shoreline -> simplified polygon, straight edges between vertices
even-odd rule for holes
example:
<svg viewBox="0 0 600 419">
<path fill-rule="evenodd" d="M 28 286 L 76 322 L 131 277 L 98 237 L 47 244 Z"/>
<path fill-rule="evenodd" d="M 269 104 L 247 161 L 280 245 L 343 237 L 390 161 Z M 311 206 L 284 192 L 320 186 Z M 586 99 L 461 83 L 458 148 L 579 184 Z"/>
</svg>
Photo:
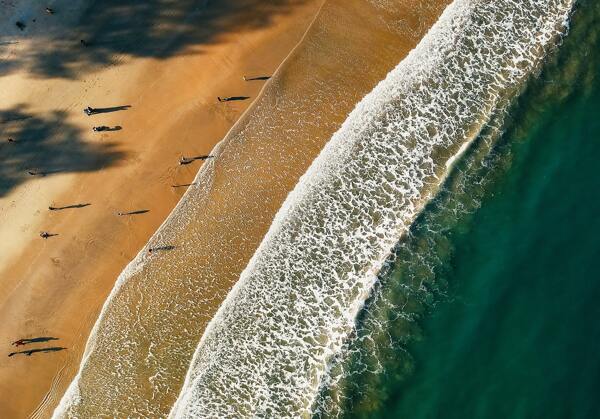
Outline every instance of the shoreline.
<svg viewBox="0 0 600 419">
<path fill-rule="evenodd" d="M 80 404 L 68 406 L 69 414 L 86 416 L 135 408 L 142 414 L 159 416 L 164 412 L 152 410 L 158 406 L 168 412 L 187 368 L 190 357 L 205 326 L 234 284 L 266 232 L 276 211 L 302 174 L 359 100 L 377 84 L 420 40 L 413 31 L 403 37 L 381 24 L 381 18 L 391 25 L 397 19 L 413 17 L 408 29 L 427 31 L 446 4 L 426 5 L 429 15 L 407 8 L 384 14 L 365 2 L 356 0 L 351 2 L 329 1 L 309 31 L 304 41 L 265 88 L 262 95 L 217 147 L 218 158 L 211 161 L 211 182 L 202 196 L 195 187 L 187 193 L 196 195 L 182 201 L 177 210 L 186 217 L 172 216 L 155 238 L 180 250 L 149 257 L 115 289 L 98 323 L 77 385 L 82 391 Z M 128 383 L 110 381 L 110 374 L 116 367 Z M 120 394 L 127 394 L 129 406 L 111 404 Z M 360 71 L 361 81 L 348 86 L 346 82 Z M 347 25 L 358 26 L 365 25 L 355 33 L 347 34 Z M 106 385 L 98 392 L 96 380 L 106 377 Z M 372 44 L 387 45 L 381 53 L 373 51 Z M 154 399 L 153 406 L 144 402 Z M 298 117 L 303 124 L 294 124 Z M 159 245 L 151 241 L 148 246 Z"/>
</svg>

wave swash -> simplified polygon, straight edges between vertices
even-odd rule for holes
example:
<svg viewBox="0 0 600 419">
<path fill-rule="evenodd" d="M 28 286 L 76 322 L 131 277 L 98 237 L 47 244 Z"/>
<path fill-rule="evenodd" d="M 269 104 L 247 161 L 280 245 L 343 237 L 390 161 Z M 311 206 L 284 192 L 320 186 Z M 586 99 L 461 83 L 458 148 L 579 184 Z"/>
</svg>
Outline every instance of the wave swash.
<svg viewBox="0 0 600 419">
<path fill-rule="evenodd" d="M 309 416 L 332 356 L 337 354 L 353 330 L 356 316 L 368 295 L 386 258 L 450 169 L 451 164 L 496 112 L 501 112 L 543 60 L 548 48 L 555 44 L 566 29 L 573 2 L 565 0 L 513 0 L 473 1 L 459 0 L 450 5 L 419 45 L 356 107 L 288 197 L 256 253 L 208 327 L 198 347 L 184 385 L 170 417 L 288 417 Z"/>
</svg>

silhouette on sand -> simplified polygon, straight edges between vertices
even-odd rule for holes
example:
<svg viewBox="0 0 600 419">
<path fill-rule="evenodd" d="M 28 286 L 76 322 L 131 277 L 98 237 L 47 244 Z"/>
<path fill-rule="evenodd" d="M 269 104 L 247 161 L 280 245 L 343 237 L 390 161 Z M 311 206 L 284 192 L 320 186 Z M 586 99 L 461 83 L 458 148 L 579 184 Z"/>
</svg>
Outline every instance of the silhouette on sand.
<svg viewBox="0 0 600 419">
<path fill-rule="evenodd" d="M 145 209 L 141 209 L 143 210 L 138 210 L 126 212 L 118 212 L 117 215 L 121 216 L 134 215 L 135 215 L 147 213 L 151 210 Z"/>
<path fill-rule="evenodd" d="M 249 77 L 243 76 L 243 80 L 246 81 L 265 81 L 270 79 L 272 77 L 270 76 L 263 76 Z"/>
<path fill-rule="evenodd" d="M 62 347 L 48 347 L 46 348 L 34 349 L 22 351 L 12 352 L 7 356 L 11 357 L 15 355 L 21 354 L 25 355 L 30 356 L 34 353 L 44 353 L 61 351 L 66 349 L 68 348 Z"/>
<path fill-rule="evenodd" d="M 120 106 L 111 107 L 103 108 L 93 108 L 88 106 L 88 107 L 84 109 L 84 113 L 89 116 L 97 114 L 108 113 L 120 111 L 129 109 L 132 105 L 124 105 Z"/>
<path fill-rule="evenodd" d="M 120 126 L 108 127 L 110 126 L 95 126 L 91 129 L 95 132 L 100 132 L 107 131 L 109 132 L 114 131 L 118 131 L 122 129 L 122 127 Z"/>
<path fill-rule="evenodd" d="M 239 101 L 243 101 L 248 99 L 251 97 L 245 96 L 232 96 L 230 97 L 217 97 L 218 101 L 220 102 Z"/>
<path fill-rule="evenodd" d="M 214 158 L 214 156 L 210 155 L 202 155 L 204 156 L 186 157 L 181 157 L 179 161 L 180 166 L 181 165 L 186 165 L 191 163 L 196 160 L 204 160 L 212 158 Z"/>
<path fill-rule="evenodd" d="M 195 183 L 189 183 L 187 184 L 183 184 L 171 185 L 171 187 L 176 188 L 183 187 L 187 187 L 197 184 Z"/>
<path fill-rule="evenodd" d="M 42 238 L 46 239 L 50 237 L 56 236 L 60 235 L 56 233 L 51 233 L 44 231 L 43 231 L 39 234 Z"/>
<path fill-rule="evenodd" d="M 86 207 L 91 205 L 91 203 L 79 203 L 81 204 L 76 204 L 59 207 L 50 206 L 47 208 L 51 211 L 55 211 L 67 209 L 73 209 Z"/>
<path fill-rule="evenodd" d="M 12 343 L 13 346 L 19 346 L 28 344 L 33 343 L 46 342 L 54 340 L 58 340 L 60 339 L 55 337 L 51 337 L 43 336 L 45 337 L 27 338 L 20 339 Z"/>
<path fill-rule="evenodd" d="M 163 245 L 165 246 L 153 247 L 149 248 L 148 251 L 150 253 L 157 251 L 168 251 L 173 250 L 177 247 L 176 246 L 170 245 Z"/>
</svg>

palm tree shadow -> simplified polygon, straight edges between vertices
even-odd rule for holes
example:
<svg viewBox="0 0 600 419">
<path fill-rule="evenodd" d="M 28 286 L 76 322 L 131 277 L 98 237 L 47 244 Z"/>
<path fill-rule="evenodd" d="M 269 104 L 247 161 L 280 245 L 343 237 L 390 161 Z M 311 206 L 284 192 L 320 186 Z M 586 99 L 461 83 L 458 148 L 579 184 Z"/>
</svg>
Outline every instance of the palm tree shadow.
<svg viewBox="0 0 600 419">
<path fill-rule="evenodd" d="M 100 66 L 120 63 L 126 56 L 162 59 L 179 54 L 196 54 L 209 45 L 221 42 L 222 36 L 232 30 L 259 29 L 271 25 L 277 16 L 288 14 L 298 6 L 304 4 L 306 0 L 224 0 L 218 1 L 186 0 L 132 0 L 125 2 L 114 0 L 104 0 L 100 2 L 93 2 L 78 15 L 67 19 L 60 17 L 61 11 L 57 6 L 55 16 L 46 15 L 42 8 L 29 17 L 27 25 L 21 32 L 15 27 L 13 32 L 0 37 L 0 46 L 7 46 L 25 36 L 32 41 L 32 47 L 11 59 L 0 62 L 0 71 L 5 74 L 25 67 L 32 73 L 40 77 L 78 78 L 82 74 L 96 69 Z"/>
<path fill-rule="evenodd" d="M 9 109 L 0 110 L 0 197 L 5 195 L 18 185 L 33 178 L 28 172 L 32 168 L 36 168 L 36 172 L 48 176 L 61 173 L 84 172 L 95 171 L 114 164 L 126 157 L 126 153 L 117 149 L 116 143 L 91 144 L 83 141 L 80 129 L 68 123 L 66 112 L 56 111 L 49 114 L 34 114 L 24 105 L 17 105 Z"/>
</svg>

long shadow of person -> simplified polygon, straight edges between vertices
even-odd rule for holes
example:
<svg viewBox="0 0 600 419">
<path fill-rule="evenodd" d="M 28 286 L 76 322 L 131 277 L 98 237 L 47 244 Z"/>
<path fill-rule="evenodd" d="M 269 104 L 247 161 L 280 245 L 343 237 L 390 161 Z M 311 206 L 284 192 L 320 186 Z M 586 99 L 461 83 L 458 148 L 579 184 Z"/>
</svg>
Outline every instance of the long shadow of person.
<svg viewBox="0 0 600 419">
<path fill-rule="evenodd" d="M 41 336 L 43 337 L 29 338 L 23 338 L 18 340 L 14 342 L 12 342 L 12 345 L 17 346 L 25 345 L 28 344 L 33 343 L 46 342 L 54 340 L 59 340 L 59 338 L 47 336 Z"/>
<path fill-rule="evenodd" d="M 35 353 L 44 353 L 55 352 L 60 351 L 68 349 L 64 347 L 46 347 L 48 348 L 33 349 L 22 351 L 15 352 L 11 352 L 8 356 L 9 357 L 20 354 L 30 356 Z"/>
<path fill-rule="evenodd" d="M 118 106 L 102 108 L 94 108 L 88 107 L 84 109 L 84 113 L 85 113 L 89 116 L 97 114 L 110 113 L 125 110 L 131 108 L 131 105 L 121 105 L 123 106 Z M 116 130 L 120 129 L 120 127 L 117 129 Z"/>
</svg>

